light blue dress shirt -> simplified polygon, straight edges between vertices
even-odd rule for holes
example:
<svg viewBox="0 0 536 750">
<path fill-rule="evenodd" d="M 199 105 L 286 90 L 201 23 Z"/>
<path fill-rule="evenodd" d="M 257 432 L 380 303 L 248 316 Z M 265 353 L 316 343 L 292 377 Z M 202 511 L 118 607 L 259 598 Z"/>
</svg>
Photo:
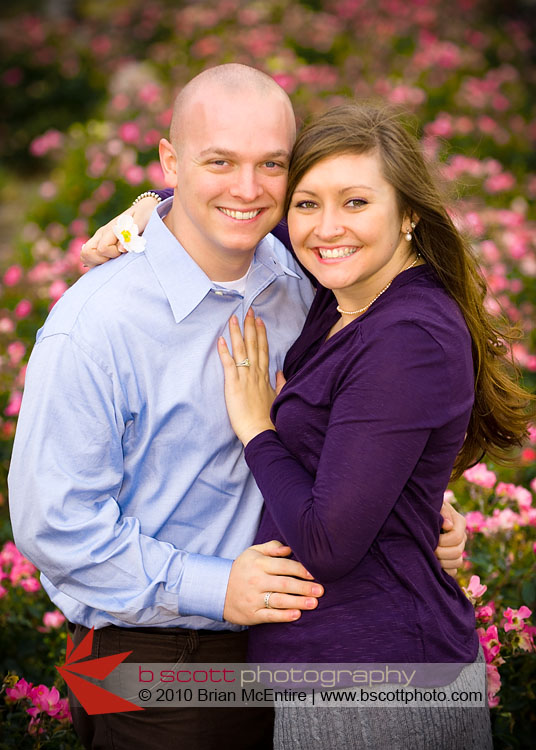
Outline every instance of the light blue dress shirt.
<svg viewBox="0 0 536 750">
<path fill-rule="evenodd" d="M 228 338 L 228 318 L 235 313 L 242 323 L 249 306 L 265 321 L 269 336 L 272 378 L 282 368 L 284 355 L 300 331 L 313 296 L 311 285 L 282 244 L 270 234 L 258 244 L 243 295 L 220 288 L 205 275 L 161 220 L 171 206 L 171 198 L 156 209 L 144 233 L 148 245 L 144 253 L 125 255 L 86 274 L 57 303 L 39 334 L 29 363 L 9 478 L 10 502 L 15 541 L 20 550 L 41 570 L 44 589 L 70 621 L 97 628 L 112 624 L 123 626 L 179 626 L 198 629 L 241 629 L 221 620 L 231 563 L 254 539 L 263 499 L 244 461 L 242 446 L 232 432 L 224 403 L 223 372 L 216 346 L 220 334 Z"/>
</svg>

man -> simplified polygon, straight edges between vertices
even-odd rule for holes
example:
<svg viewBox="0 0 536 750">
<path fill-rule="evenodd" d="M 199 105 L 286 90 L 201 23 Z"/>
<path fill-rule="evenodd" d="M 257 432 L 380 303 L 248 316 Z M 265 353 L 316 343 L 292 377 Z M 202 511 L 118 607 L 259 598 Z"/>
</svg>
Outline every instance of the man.
<svg viewBox="0 0 536 750">
<path fill-rule="evenodd" d="M 223 399 L 223 378 L 215 344 L 233 313 L 242 321 L 250 305 L 261 314 L 270 334 L 272 375 L 282 367 L 284 354 L 299 332 L 313 295 L 310 284 L 282 245 L 267 232 L 281 219 L 288 161 L 296 130 L 288 96 L 267 76 L 244 65 L 225 65 L 205 71 L 185 87 L 175 102 L 170 141 L 160 142 L 160 158 L 167 184 L 175 193 L 154 212 L 144 234 L 146 252 L 128 255 L 85 276 L 58 302 L 38 336 L 29 366 L 10 475 L 10 500 L 16 544 L 43 572 L 43 586 L 75 628 L 75 641 L 95 627 L 94 653 L 100 656 L 133 649 L 133 662 L 244 662 L 245 634 L 239 626 L 297 619 L 302 609 L 314 609 L 323 590 L 297 561 L 283 559 L 291 552 L 276 541 L 241 552 L 253 539 L 263 503 L 230 428 Z M 269 710 L 167 708 L 92 717 L 75 711 L 75 724 L 87 747 L 152 748 L 170 742 L 189 749 L 223 747 L 227 736 L 234 749 L 272 747 Z"/>
</svg>

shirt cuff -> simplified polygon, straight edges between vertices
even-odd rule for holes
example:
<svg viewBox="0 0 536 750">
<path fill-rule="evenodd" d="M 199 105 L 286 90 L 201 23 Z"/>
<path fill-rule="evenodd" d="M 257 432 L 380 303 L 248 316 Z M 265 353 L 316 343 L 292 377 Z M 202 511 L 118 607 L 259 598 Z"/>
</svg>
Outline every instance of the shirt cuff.
<svg viewBox="0 0 536 750">
<path fill-rule="evenodd" d="M 223 621 L 223 613 L 228 582 L 232 565 L 234 561 L 229 559 L 190 553 L 184 565 L 179 592 L 179 612 L 180 616 L 193 615 L 203 616 L 218 621 Z"/>
</svg>

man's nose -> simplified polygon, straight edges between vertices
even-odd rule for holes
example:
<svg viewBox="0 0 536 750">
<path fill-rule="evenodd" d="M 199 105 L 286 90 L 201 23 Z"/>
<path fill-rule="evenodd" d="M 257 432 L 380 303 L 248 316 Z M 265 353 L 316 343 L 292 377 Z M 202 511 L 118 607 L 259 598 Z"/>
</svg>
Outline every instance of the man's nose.
<svg viewBox="0 0 536 750">
<path fill-rule="evenodd" d="M 239 169 L 236 174 L 236 178 L 230 190 L 231 195 L 247 202 L 253 202 L 264 192 L 258 176 L 253 168 L 244 167 Z"/>
</svg>

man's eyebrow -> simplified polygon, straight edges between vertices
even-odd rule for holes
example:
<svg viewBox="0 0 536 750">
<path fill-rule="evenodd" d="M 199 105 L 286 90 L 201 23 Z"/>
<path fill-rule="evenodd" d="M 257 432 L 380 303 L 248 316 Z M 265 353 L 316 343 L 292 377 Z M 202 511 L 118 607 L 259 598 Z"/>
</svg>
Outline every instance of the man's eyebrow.
<svg viewBox="0 0 536 750">
<path fill-rule="evenodd" d="M 200 157 L 210 156 L 221 157 L 232 159 L 236 159 L 239 155 L 235 152 L 231 150 L 217 147 L 210 147 L 199 152 Z M 286 150 L 277 150 L 263 155 L 262 154 L 261 161 L 268 161 L 273 159 L 284 158 L 288 160 L 290 156 L 290 152 Z"/>
<path fill-rule="evenodd" d="M 286 150 L 278 150 L 274 152 L 271 152 L 265 155 L 264 159 L 267 160 L 278 158 L 282 158 L 289 159 L 290 157 L 290 152 Z"/>
</svg>

